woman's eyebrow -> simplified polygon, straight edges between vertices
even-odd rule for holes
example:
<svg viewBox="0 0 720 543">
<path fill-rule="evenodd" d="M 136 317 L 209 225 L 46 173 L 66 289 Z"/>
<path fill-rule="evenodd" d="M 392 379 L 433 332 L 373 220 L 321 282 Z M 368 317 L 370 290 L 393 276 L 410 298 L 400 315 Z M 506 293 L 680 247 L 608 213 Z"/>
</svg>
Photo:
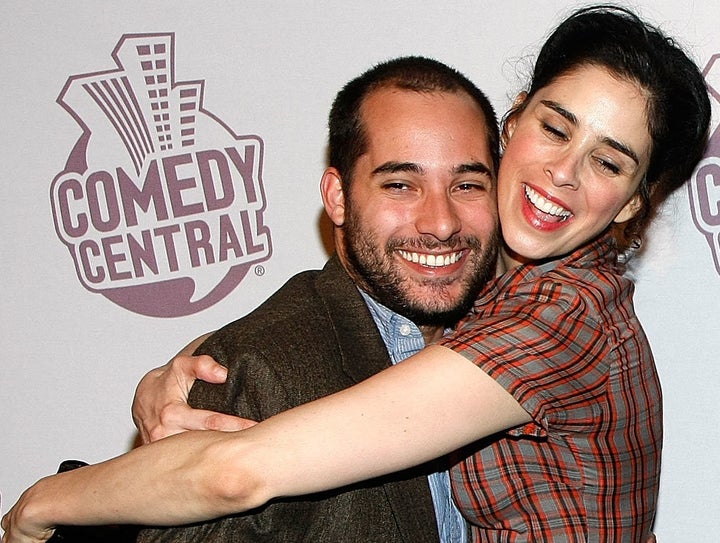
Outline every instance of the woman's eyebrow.
<svg viewBox="0 0 720 543">
<path fill-rule="evenodd" d="M 563 107 L 557 102 L 549 100 L 541 100 L 540 103 L 556 112 L 567 120 L 574 125 L 578 124 L 577 118 L 574 114 L 567 110 Z"/>
<path fill-rule="evenodd" d="M 624 154 L 634 161 L 639 166 L 639 159 L 637 155 L 631 148 L 624 144 L 614 139 L 607 137 L 609 138 L 603 138 L 603 142 L 609 146 Z"/>
<path fill-rule="evenodd" d="M 615 139 L 608 137 L 604 137 L 602 140 L 603 143 L 624 154 L 634 161 L 635 163 L 639 165 L 639 160 L 638 156 L 630 147 Z M 578 124 L 577 118 L 574 114 L 567 110 L 558 103 L 550 100 L 541 100 L 540 102 L 545 106 L 553 110 L 574 125 Z"/>
</svg>

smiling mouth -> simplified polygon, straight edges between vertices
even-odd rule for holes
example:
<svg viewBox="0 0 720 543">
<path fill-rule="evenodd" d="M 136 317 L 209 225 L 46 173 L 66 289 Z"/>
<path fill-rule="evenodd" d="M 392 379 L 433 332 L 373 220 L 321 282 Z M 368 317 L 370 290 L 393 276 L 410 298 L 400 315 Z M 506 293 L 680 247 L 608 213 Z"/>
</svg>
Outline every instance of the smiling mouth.
<svg viewBox="0 0 720 543">
<path fill-rule="evenodd" d="M 526 198 L 537 210 L 544 214 L 553 218 L 559 222 L 563 222 L 573 216 L 572 212 L 559 205 L 548 200 L 533 189 L 529 185 L 524 185 L 524 189 Z"/>
<path fill-rule="evenodd" d="M 429 254 L 414 252 L 403 250 L 399 250 L 398 252 L 402 258 L 407 261 L 429 267 L 437 268 L 449 266 L 459 261 L 463 255 L 463 251 L 459 251 L 442 255 Z"/>
</svg>

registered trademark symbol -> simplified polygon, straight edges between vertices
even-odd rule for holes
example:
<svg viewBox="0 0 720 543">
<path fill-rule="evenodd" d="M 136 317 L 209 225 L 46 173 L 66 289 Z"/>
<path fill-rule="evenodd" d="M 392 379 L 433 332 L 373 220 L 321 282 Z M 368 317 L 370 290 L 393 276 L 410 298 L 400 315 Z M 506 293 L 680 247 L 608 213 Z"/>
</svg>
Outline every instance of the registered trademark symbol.
<svg viewBox="0 0 720 543">
<path fill-rule="evenodd" d="M 263 276 L 265 273 L 265 268 L 261 265 L 257 265 L 255 268 L 255 275 L 259 277 Z"/>
</svg>

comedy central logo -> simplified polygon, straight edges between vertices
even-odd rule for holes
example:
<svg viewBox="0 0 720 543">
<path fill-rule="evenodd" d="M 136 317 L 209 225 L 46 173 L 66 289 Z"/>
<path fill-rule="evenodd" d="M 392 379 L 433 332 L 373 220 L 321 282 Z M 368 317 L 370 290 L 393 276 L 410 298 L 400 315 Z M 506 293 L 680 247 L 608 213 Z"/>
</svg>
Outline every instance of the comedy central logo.
<svg viewBox="0 0 720 543">
<path fill-rule="evenodd" d="M 720 125 L 713 132 L 710 137 L 706 156 L 696 169 L 690 181 L 689 191 L 692 214 L 696 226 L 705 236 L 713 256 L 716 271 L 720 275 Z M 716 54 L 711 59 L 704 70 L 704 74 L 710 95 L 715 101 L 720 103 L 720 54 Z"/>
<path fill-rule="evenodd" d="M 204 80 L 178 82 L 174 80 L 174 34 L 123 35 L 112 54 L 116 69 L 70 76 L 57 101 L 70 113 L 83 130 L 63 169 L 52 182 L 51 199 L 57 233 L 72 255 L 78 277 L 85 288 L 101 294 L 128 310 L 150 316 L 173 317 L 196 313 L 220 301 L 241 282 L 252 266 L 271 257 L 270 231 L 263 223 L 263 213 L 266 205 L 262 180 L 263 141 L 254 135 L 239 136 L 202 107 Z"/>
</svg>

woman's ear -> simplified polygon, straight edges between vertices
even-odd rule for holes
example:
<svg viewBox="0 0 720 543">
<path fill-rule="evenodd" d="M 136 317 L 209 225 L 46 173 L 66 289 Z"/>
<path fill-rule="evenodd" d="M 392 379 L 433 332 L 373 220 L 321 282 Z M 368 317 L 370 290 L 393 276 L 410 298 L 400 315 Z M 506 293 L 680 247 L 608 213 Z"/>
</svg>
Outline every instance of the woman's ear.
<svg viewBox="0 0 720 543">
<path fill-rule="evenodd" d="M 501 141 L 503 148 L 512 135 L 516 126 L 518 118 L 522 111 L 525 102 L 527 98 L 527 92 L 524 91 L 518 94 L 508 115 L 504 123 L 501 137 Z"/>
<path fill-rule="evenodd" d="M 335 226 L 340 227 L 345 223 L 345 198 L 342 180 L 340 174 L 336 168 L 330 167 L 324 171 L 320 184 L 321 194 L 325 210 L 328 216 Z"/>
<path fill-rule="evenodd" d="M 630 199 L 620 211 L 613 220 L 613 222 L 618 223 L 623 223 L 633 218 L 640 209 L 642 205 L 642 200 L 639 194 L 637 193 L 630 198 Z"/>
</svg>

